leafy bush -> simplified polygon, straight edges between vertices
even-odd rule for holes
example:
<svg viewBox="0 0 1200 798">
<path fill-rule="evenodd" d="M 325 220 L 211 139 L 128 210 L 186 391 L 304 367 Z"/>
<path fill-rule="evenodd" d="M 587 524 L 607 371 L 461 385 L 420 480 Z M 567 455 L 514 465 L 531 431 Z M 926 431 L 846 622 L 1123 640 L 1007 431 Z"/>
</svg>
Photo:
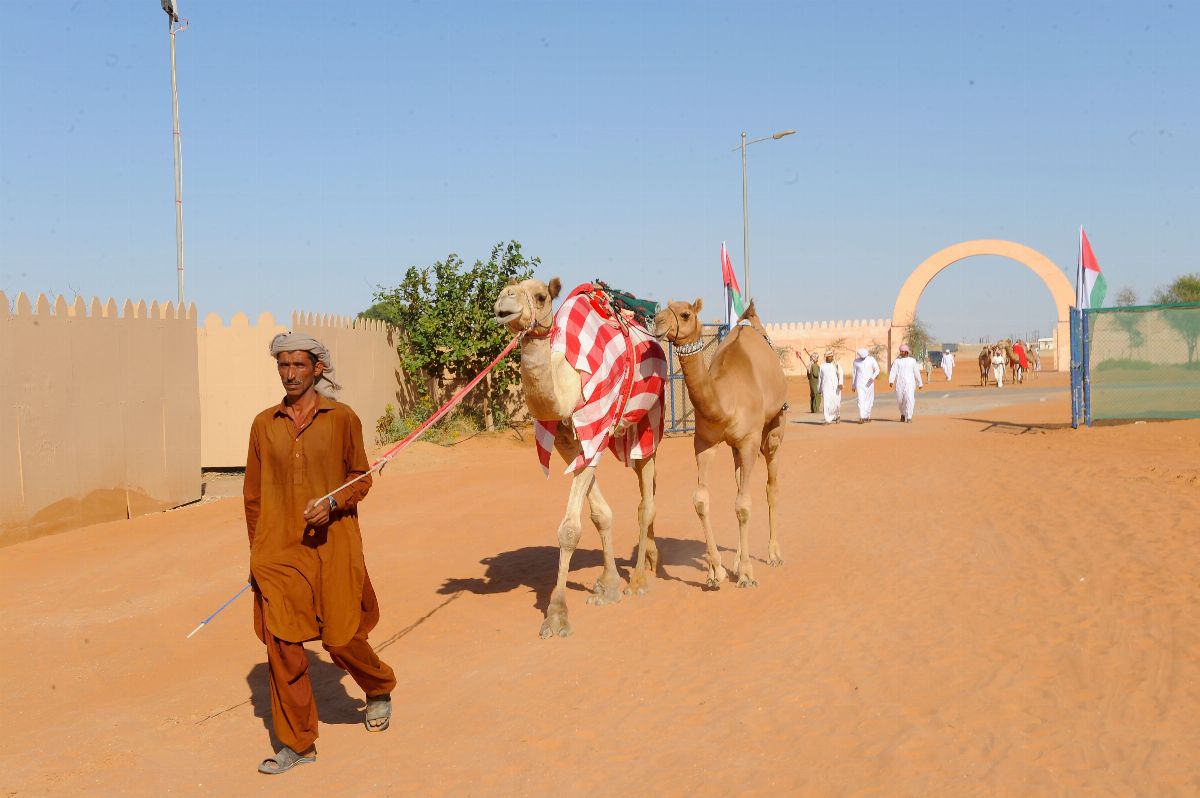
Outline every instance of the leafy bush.
<svg viewBox="0 0 1200 798">
<path fill-rule="evenodd" d="M 419 439 L 444 446 L 454 445 L 483 431 L 484 427 L 482 413 L 474 408 L 458 408 L 427 429 Z M 405 414 L 397 415 L 395 406 L 387 404 L 384 413 L 376 422 L 376 445 L 385 446 L 403 439 L 431 416 L 437 409 L 427 400 L 420 400 Z"/>
</svg>

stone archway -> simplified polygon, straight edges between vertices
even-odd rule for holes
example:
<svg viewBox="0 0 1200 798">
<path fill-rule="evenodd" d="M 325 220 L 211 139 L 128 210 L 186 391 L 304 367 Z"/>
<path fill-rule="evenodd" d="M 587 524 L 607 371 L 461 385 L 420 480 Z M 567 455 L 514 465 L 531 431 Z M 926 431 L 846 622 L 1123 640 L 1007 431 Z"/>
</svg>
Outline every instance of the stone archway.
<svg viewBox="0 0 1200 798">
<path fill-rule="evenodd" d="M 1003 240 L 972 240 L 950 246 L 930 256 L 915 269 L 902 286 L 897 297 L 888 336 L 889 356 L 893 359 L 915 313 L 920 297 L 933 278 L 945 268 L 965 258 L 980 255 L 1001 256 L 1015 261 L 1027 267 L 1039 277 L 1050 291 L 1056 307 L 1057 319 L 1054 332 L 1055 344 L 1054 369 L 1065 368 L 1069 361 L 1069 308 L 1075 303 L 1075 295 L 1068 279 L 1053 261 L 1035 250 L 1017 243 Z"/>
</svg>

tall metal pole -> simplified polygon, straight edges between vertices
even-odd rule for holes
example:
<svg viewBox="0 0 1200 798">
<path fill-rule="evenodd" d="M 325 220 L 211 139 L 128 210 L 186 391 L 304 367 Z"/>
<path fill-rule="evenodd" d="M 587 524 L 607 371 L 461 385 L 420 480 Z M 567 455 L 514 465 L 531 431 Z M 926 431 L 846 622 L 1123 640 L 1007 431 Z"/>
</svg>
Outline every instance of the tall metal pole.
<svg viewBox="0 0 1200 798">
<path fill-rule="evenodd" d="M 748 195 L 746 153 L 746 143 L 747 135 L 744 130 L 741 134 L 741 148 L 743 188 L 743 247 L 744 281 L 743 287 L 745 304 L 748 305 L 750 300 L 749 261 L 748 246 Z"/>
<path fill-rule="evenodd" d="M 174 170 L 176 215 L 177 282 L 178 292 L 178 305 L 181 310 L 184 305 L 184 259 L 183 236 L 182 180 L 181 145 L 176 69 L 175 36 L 177 32 L 186 28 L 186 21 L 182 27 L 176 28 L 176 23 L 169 14 L 169 23 L 173 128 Z"/>
</svg>

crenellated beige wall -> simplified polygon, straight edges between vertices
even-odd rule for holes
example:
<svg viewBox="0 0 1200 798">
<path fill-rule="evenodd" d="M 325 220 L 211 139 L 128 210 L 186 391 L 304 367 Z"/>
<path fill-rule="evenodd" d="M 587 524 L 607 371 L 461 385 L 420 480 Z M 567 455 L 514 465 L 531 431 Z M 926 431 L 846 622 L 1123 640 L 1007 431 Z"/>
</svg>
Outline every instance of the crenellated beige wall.
<svg viewBox="0 0 1200 798">
<path fill-rule="evenodd" d="M 217 314 L 209 314 L 197 332 L 201 403 L 202 465 L 206 468 L 243 468 L 250 425 L 254 415 L 282 399 L 283 391 L 268 349 L 274 335 L 287 331 L 304 332 L 322 341 L 329 350 L 335 367 L 335 380 L 344 387 L 337 398 L 353 408 L 362 421 L 368 445 L 373 441 L 375 423 L 389 403 L 397 407 L 406 406 L 407 389 L 401 373 L 396 345 L 396 330 L 383 322 L 346 317 L 293 312 L 290 328 L 277 323 L 271 313 L 261 314 L 253 325 L 243 313 L 235 313 L 227 326 Z"/>
<path fill-rule="evenodd" d="M 194 305 L 179 314 L 171 303 L 125 302 L 120 312 L 114 300 L 69 303 L 60 295 L 53 304 L 43 295 L 33 303 L 22 293 L 12 303 L 0 292 L 0 470 L 0 546 L 89 523 L 136 516 L 193 501 L 200 496 L 200 419 Z"/>
<path fill-rule="evenodd" d="M 250 424 L 255 414 L 282 399 L 282 390 L 277 372 L 269 357 L 269 343 L 276 334 L 287 331 L 286 327 L 277 323 L 271 313 L 262 313 L 253 325 L 244 313 L 234 313 L 227 326 L 216 313 L 210 313 L 196 330 L 200 393 L 201 465 L 206 468 L 241 467 L 245 465 Z"/>
<path fill-rule="evenodd" d="M 849 375 L 857 348 L 883 347 L 879 362 L 886 368 L 884 361 L 891 323 L 890 319 L 877 319 L 773 324 L 764 325 L 775 347 L 784 351 L 783 358 L 785 373 L 792 375 L 805 374 L 809 360 L 804 350 L 822 355 L 827 348 L 834 347 L 837 362 L 841 363 L 845 374 Z"/>
</svg>

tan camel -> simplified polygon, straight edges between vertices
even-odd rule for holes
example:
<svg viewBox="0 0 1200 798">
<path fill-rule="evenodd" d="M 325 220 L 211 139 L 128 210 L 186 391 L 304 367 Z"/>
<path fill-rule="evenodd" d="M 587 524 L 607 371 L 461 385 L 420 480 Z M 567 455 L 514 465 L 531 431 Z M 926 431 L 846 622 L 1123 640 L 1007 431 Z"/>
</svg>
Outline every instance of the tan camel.
<svg viewBox="0 0 1200 798">
<path fill-rule="evenodd" d="M 978 361 L 981 377 L 981 387 L 986 387 L 992 366 L 991 362 L 992 350 L 992 346 L 986 345 L 982 347 L 978 357 Z"/>
<path fill-rule="evenodd" d="M 776 530 L 776 501 L 778 493 L 778 450 L 783 438 L 786 409 L 786 381 L 778 355 L 768 341 L 752 302 L 742 317 L 750 322 L 751 327 L 735 326 L 720 345 L 709 366 L 705 366 L 699 314 L 703 300 L 671 302 L 655 316 L 655 333 L 675 345 L 688 393 L 697 415 L 694 446 L 698 472 L 694 504 L 705 534 L 709 572 L 707 585 L 718 588 L 727 576 L 716 544 L 709 515 L 708 469 L 720 443 L 727 442 L 733 450 L 738 493 L 734 504 L 739 526 L 739 542 L 734 564 L 739 588 L 756 586 L 749 549 L 750 479 L 760 451 L 766 462 L 770 536 L 767 562 L 774 567 L 783 563 Z"/>
<path fill-rule="evenodd" d="M 521 381 L 526 404 L 533 419 L 561 421 L 553 446 L 568 464 L 574 461 L 581 448 L 569 419 L 582 398 L 582 377 L 560 352 L 551 352 L 550 337 L 554 321 L 553 300 L 560 294 L 561 282 L 556 276 L 547 284 L 532 278 L 507 285 L 500 293 L 494 307 L 495 319 L 515 333 L 525 332 L 521 345 Z M 597 605 L 616 603 L 621 599 L 621 580 L 616 567 L 611 529 L 613 512 L 602 495 L 595 474 L 595 465 L 580 467 L 573 475 L 565 514 L 558 528 L 559 560 L 557 580 L 540 632 L 542 639 L 555 635 L 566 637 L 572 632 L 566 605 L 566 583 L 570 562 L 581 535 L 581 513 L 585 495 L 590 504 L 590 517 L 600 535 L 603 555 L 603 570 L 586 603 Z M 641 487 L 639 514 L 640 537 L 636 565 L 625 592 L 642 594 L 648 589 L 647 572 L 655 573 L 659 556 L 653 539 L 655 468 L 653 456 L 631 462 Z"/>
</svg>

